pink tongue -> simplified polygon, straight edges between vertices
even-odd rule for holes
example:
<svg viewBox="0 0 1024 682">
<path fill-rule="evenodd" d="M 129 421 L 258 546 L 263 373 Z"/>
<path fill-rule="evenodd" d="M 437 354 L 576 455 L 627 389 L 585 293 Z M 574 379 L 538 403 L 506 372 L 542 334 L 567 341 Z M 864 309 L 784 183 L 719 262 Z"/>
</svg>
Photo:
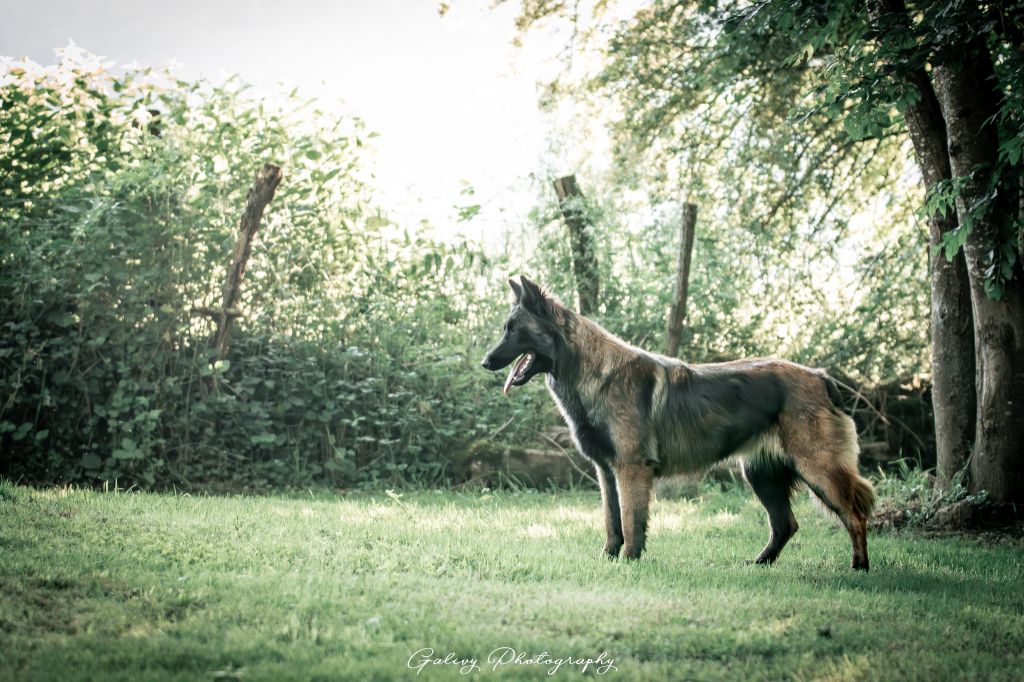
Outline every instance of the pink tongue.
<svg viewBox="0 0 1024 682">
<path fill-rule="evenodd" d="M 503 394 L 507 395 L 511 388 L 514 380 L 520 368 L 530 361 L 530 354 L 524 354 L 518 358 L 516 362 L 514 362 L 507 377 L 503 387 Z"/>
</svg>

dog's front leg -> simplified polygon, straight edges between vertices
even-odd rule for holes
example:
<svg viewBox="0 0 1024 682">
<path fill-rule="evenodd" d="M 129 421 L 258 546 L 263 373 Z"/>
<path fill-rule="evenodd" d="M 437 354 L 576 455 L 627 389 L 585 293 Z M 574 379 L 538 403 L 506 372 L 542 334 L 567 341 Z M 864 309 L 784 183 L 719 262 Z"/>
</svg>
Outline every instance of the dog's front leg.
<svg viewBox="0 0 1024 682">
<path fill-rule="evenodd" d="M 623 532 L 618 493 L 613 469 L 606 464 L 596 464 L 596 470 L 602 498 L 602 503 L 605 523 L 606 541 L 603 549 L 604 553 L 613 558 L 617 558 L 623 543 Z"/>
<path fill-rule="evenodd" d="M 621 525 L 625 543 L 622 556 L 628 559 L 639 558 L 645 546 L 647 524 L 654 473 L 653 467 L 646 464 L 624 464 L 616 466 L 616 479 L 621 510 Z"/>
</svg>

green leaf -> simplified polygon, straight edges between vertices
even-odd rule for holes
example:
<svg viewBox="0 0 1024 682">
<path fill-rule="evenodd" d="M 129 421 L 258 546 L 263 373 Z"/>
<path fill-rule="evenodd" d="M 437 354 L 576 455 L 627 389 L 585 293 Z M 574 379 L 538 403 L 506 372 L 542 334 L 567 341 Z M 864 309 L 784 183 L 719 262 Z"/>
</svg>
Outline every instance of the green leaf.
<svg viewBox="0 0 1024 682">
<path fill-rule="evenodd" d="M 458 212 L 458 218 L 459 222 L 469 221 L 476 216 L 480 212 L 482 208 L 480 204 L 476 204 L 460 207 L 456 207 Z"/>
<path fill-rule="evenodd" d="M 278 440 L 274 434 L 266 433 L 262 433 L 250 437 L 250 443 L 256 445 L 268 445 L 275 444 Z"/>
<path fill-rule="evenodd" d="M 962 226 L 952 231 L 944 234 L 942 240 L 945 256 L 948 261 L 952 261 L 954 257 L 963 246 L 966 240 L 969 230 Z"/>
<path fill-rule="evenodd" d="M 997 301 L 1001 300 L 1005 291 L 1005 286 L 1002 281 L 994 280 L 987 280 L 985 283 L 986 294 L 992 299 Z"/>
<path fill-rule="evenodd" d="M 20 425 L 17 429 L 11 436 L 13 441 L 20 441 L 24 439 L 32 428 L 34 424 L 27 422 Z"/>
<path fill-rule="evenodd" d="M 145 453 L 140 450 L 134 440 L 130 438 L 123 438 L 120 447 L 113 451 L 112 456 L 116 459 L 139 459 L 143 458 Z"/>
<path fill-rule="evenodd" d="M 76 322 L 76 316 L 70 313 L 64 312 L 59 313 L 52 313 L 47 318 L 50 322 L 59 327 L 65 328 L 74 325 Z"/>
</svg>

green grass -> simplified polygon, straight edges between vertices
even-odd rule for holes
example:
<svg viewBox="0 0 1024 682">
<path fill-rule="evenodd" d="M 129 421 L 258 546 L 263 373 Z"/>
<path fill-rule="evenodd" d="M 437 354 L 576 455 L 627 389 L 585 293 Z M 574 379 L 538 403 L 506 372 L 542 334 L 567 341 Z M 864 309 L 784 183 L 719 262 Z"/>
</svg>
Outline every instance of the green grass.
<svg viewBox="0 0 1024 682">
<path fill-rule="evenodd" d="M 603 651 L 615 662 L 606 679 L 765 679 L 1020 679 L 1024 674 L 1024 557 L 1019 539 L 985 543 L 962 537 L 929 538 L 905 532 L 871 535 L 872 573 L 851 573 L 847 535 L 804 500 L 796 510 L 803 527 L 774 568 L 744 565 L 762 546 L 767 532 L 761 510 L 743 492 L 709 492 L 702 501 L 656 502 L 647 555 L 639 562 L 612 562 L 599 557 L 601 525 L 596 494 L 406 493 L 399 501 L 382 494 L 347 497 L 207 497 L 30 489 L 0 483 L 0 679 L 263 679 L 387 679 L 416 677 L 407 663 L 415 651 L 430 646 L 438 657 L 477 658 L 480 670 L 461 678 L 454 665 L 426 665 L 420 679 L 545 678 L 549 666 L 507 664 L 493 671 L 485 659 L 498 646 L 558 658 L 596 658 Z M 551 679 L 578 678 L 579 667 L 566 664 Z"/>
</svg>

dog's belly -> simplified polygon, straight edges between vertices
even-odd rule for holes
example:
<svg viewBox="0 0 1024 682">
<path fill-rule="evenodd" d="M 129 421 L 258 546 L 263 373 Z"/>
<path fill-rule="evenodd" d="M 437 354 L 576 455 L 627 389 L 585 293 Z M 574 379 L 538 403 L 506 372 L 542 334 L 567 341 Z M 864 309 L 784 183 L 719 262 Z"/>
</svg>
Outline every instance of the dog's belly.
<svg viewBox="0 0 1024 682">
<path fill-rule="evenodd" d="M 784 451 L 776 425 L 758 433 L 742 434 L 742 442 L 737 444 L 738 437 L 734 434 L 729 438 L 715 438 L 713 434 L 703 437 L 697 437 L 676 431 L 665 434 L 665 441 L 661 440 L 651 448 L 648 458 L 654 467 L 656 475 L 663 476 L 697 473 L 732 457 L 744 458 L 759 454 L 783 455 Z"/>
</svg>

